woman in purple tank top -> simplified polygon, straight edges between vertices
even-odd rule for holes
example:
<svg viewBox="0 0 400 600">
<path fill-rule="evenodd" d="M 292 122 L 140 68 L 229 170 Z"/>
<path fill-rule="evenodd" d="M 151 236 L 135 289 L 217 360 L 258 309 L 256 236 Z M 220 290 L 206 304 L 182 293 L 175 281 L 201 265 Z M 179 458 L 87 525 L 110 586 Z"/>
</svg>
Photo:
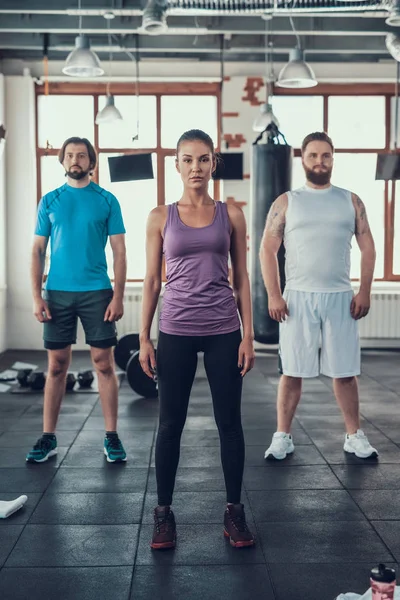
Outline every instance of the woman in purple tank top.
<svg viewBox="0 0 400 600">
<path fill-rule="evenodd" d="M 171 507 L 180 450 L 180 441 L 185 422 L 191 389 L 196 372 L 198 352 L 204 352 L 204 365 L 211 391 L 215 418 L 221 442 L 221 458 L 227 494 L 227 505 L 224 516 L 224 533 L 234 548 L 254 545 L 254 538 L 247 526 L 241 496 L 245 452 L 240 410 L 243 376 L 253 367 L 254 359 L 252 318 L 250 288 L 246 262 L 246 224 L 241 208 L 214 201 L 208 194 L 208 187 L 216 161 L 213 143 L 210 137 L 200 130 L 192 130 L 183 134 L 178 142 L 176 164 L 184 185 L 183 195 L 179 202 L 166 206 L 159 206 L 150 213 L 147 226 L 147 268 L 143 293 L 142 326 L 140 336 L 140 362 L 145 373 L 151 378 L 157 368 L 160 408 L 159 426 L 155 455 L 158 501 L 154 514 L 154 531 L 151 545 L 152 549 L 173 548 L 176 542 L 175 520 Z M 166 262 L 166 283 L 160 319 L 156 362 L 154 348 L 150 340 L 150 329 L 161 290 L 163 254 Z M 228 280 L 228 262 L 230 254 L 233 277 L 233 291 Z"/>
</svg>

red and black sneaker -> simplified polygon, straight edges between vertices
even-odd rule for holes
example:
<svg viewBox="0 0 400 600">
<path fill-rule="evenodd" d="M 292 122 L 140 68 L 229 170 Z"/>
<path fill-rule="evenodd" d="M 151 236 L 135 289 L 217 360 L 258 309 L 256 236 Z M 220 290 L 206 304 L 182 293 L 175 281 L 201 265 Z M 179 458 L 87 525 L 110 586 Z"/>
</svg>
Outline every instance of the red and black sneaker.
<svg viewBox="0 0 400 600">
<path fill-rule="evenodd" d="M 236 504 L 234 505 L 228 505 L 224 515 L 224 533 L 225 537 L 229 538 L 230 544 L 234 547 L 238 548 L 252 546 L 255 544 L 255 540 L 247 525 L 245 515 L 243 504 Z"/>
<path fill-rule="evenodd" d="M 165 549 L 174 548 L 176 544 L 176 527 L 174 515 L 171 509 L 168 507 L 156 507 L 154 511 L 154 527 L 153 536 L 151 544 L 151 549 Z"/>
</svg>

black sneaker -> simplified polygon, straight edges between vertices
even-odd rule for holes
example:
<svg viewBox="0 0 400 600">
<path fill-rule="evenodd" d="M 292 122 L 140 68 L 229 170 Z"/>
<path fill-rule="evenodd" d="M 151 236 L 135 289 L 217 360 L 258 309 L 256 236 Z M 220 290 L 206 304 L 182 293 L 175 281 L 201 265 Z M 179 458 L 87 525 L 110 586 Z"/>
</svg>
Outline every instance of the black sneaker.
<svg viewBox="0 0 400 600">
<path fill-rule="evenodd" d="M 170 507 L 162 507 L 164 508 L 157 507 L 154 511 L 154 527 L 153 536 L 151 544 L 151 549 L 165 549 L 174 548 L 176 544 L 176 527 L 174 515 Z"/>
<path fill-rule="evenodd" d="M 229 538 L 230 544 L 234 547 L 238 548 L 252 546 L 255 544 L 255 540 L 246 523 L 245 514 L 243 504 L 236 504 L 234 505 L 228 505 L 224 515 L 224 533 L 225 537 Z"/>
<path fill-rule="evenodd" d="M 57 455 L 57 440 L 55 436 L 54 437 L 42 436 L 36 443 L 31 451 L 27 454 L 26 459 L 27 462 L 32 462 L 41 463 L 46 461 L 52 456 Z"/>
</svg>

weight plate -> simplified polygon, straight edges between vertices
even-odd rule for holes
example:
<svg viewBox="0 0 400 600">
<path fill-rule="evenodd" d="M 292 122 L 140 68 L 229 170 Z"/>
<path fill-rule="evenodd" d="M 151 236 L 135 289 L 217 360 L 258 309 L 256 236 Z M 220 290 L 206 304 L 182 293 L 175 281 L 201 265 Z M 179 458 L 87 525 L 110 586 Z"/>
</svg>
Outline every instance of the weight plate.
<svg viewBox="0 0 400 600">
<path fill-rule="evenodd" d="M 130 334 L 122 335 L 114 349 L 114 356 L 117 366 L 121 369 L 125 371 L 127 367 L 128 362 L 132 354 L 140 348 L 139 339 L 139 334 Z"/>
<path fill-rule="evenodd" d="M 139 351 L 136 351 L 129 360 L 126 370 L 127 377 L 129 384 L 133 391 L 137 393 L 140 397 L 151 398 L 157 397 L 158 393 L 156 382 L 148 377 L 143 371 L 139 361 Z"/>
</svg>

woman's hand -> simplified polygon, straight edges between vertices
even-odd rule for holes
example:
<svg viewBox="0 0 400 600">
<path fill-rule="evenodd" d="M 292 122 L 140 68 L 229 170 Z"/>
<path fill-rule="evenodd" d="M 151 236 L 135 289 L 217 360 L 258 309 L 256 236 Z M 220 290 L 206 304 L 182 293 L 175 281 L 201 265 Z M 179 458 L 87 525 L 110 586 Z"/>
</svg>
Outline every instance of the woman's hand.
<svg viewBox="0 0 400 600">
<path fill-rule="evenodd" d="M 244 338 L 241 343 L 239 347 L 238 358 L 238 367 L 242 369 L 241 372 L 241 376 L 244 377 L 246 373 L 250 371 L 254 367 L 255 357 L 254 347 L 253 340 L 249 338 Z"/>
<path fill-rule="evenodd" d="M 144 372 L 149 378 L 154 379 L 156 371 L 156 363 L 155 352 L 153 344 L 150 340 L 145 342 L 141 342 L 140 346 L 139 361 Z"/>
</svg>

